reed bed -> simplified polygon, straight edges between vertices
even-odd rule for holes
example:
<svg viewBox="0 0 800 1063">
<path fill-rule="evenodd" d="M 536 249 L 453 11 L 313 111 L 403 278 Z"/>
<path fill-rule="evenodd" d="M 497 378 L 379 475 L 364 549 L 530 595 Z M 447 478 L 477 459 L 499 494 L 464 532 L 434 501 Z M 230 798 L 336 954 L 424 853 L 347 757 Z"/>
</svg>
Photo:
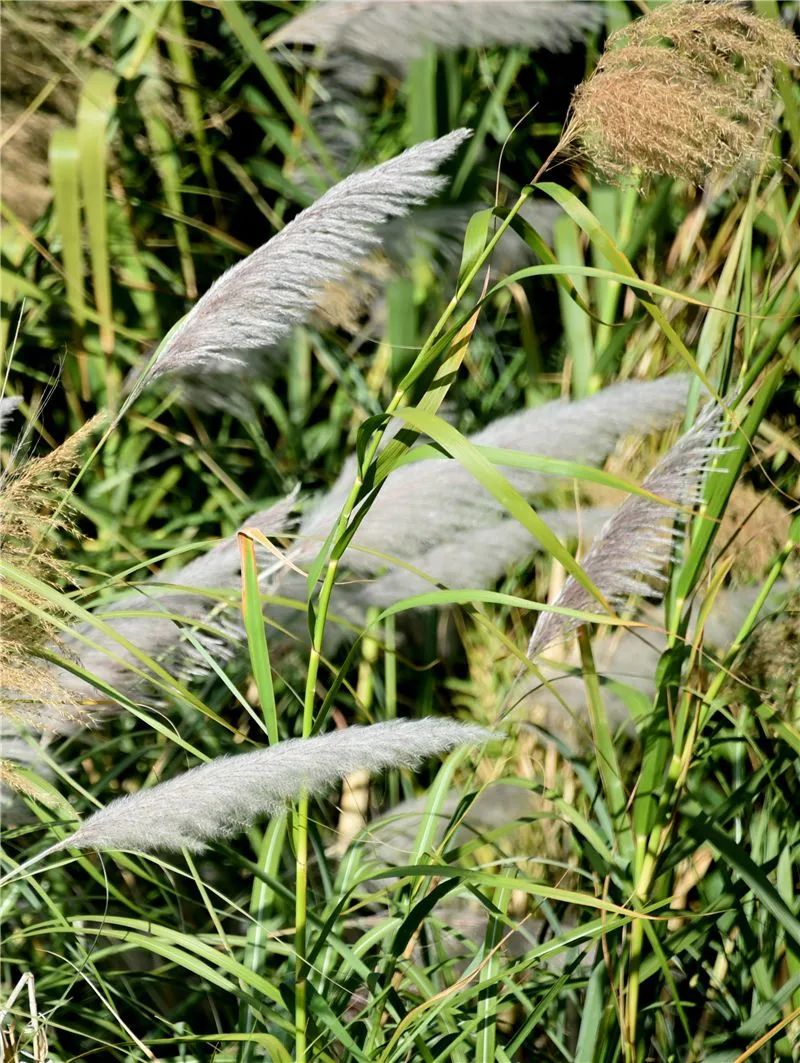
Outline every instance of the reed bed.
<svg viewBox="0 0 800 1063">
<path fill-rule="evenodd" d="M 15 171 L 4 202 L 0 513 L 0 763 L 4 940 L 0 1021 L 5 1058 L 391 1063 L 789 1059 L 800 1037 L 798 487 L 800 104 L 791 4 L 678 1 L 652 5 L 522 0 L 331 0 L 310 4 L 50 4 L 9 0 L 3 13 L 5 168 Z"/>
</svg>

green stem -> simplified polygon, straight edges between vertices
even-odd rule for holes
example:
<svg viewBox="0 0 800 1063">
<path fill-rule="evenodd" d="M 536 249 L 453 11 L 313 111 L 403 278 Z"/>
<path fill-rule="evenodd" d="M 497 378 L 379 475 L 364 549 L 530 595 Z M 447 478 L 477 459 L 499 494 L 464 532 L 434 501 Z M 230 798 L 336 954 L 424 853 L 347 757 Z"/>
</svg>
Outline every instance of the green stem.
<svg viewBox="0 0 800 1063">
<path fill-rule="evenodd" d="M 619 842 L 620 850 L 625 859 L 629 859 L 632 853 L 632 837 L 627 812 L 628 799 L 622 781 L 622 776 L 606 714 L 588 632 L 585 627 L 579 627 L 578 638 L 588 711 L 599 772 L 606 800 Z"/>
<path fill-rule="evenodd" d="M 691 766 L 697 740 L 708 720 L 713 702 L 729 675 L 729 670 L 738 655 L 768 596 L 778 579 L 787 561 L 796 548 L 800 524 L 799 520 L 792 528 L 789 539 L 775 560 L 759 594 L 748 613 L 703 699 L 705 708 L 699 707 L 693 717 L 680 753 L 675 752 L 672 757 L 656 815 L 656 822 L 647 839 L 639 864 L 634 896 L 641 907 L 647 904 L 656 873 L 659 858 L 667 842 L 673 822 L 669 814 L 684 786 Z M 644 932 L 641 920 L 636 920 L 632 926 L 629 952 L 628 983 L 625 1030 L 626 1054 L 635 1052 L 637 1025 L 639 986 L 639 971 Z"/>
<path fill-rule="evenodd" d="M 369 440 L 361 466 L 326 547 L 332 551 L 328 560 L 316 610 L 304 697 L 302 736 L 307 738 L 313 730 L 316 689 L 328 611 L 340 561 L 334 548 L 345 532 L 359 498 L 367 471 L 375 458 L 386 428 L 378 428 Z M 296 854 L 295 943 L 295 1063 L 307 1063 L 307 979 L 306 952 L 308 821 L 308 799 L 305 795 L 298 803 L 295 834 Z M 489 258 L 503 234 L 532 192 L 535 183 L 555 156 L 555 151 L 545 162 L 533 180 L 523 188 L 517 201 L 502 221 L 477 260 L 465 273 L 455 293 L 420 351 L 410 372 L 405 379 L 414 378 L 414 371 L 428 360 L 432 348 L 477 275 Z M 406 401 L 408 388 L 401 383 L 387 407 L 386 412 L 390 416 Z"/>
</svg>

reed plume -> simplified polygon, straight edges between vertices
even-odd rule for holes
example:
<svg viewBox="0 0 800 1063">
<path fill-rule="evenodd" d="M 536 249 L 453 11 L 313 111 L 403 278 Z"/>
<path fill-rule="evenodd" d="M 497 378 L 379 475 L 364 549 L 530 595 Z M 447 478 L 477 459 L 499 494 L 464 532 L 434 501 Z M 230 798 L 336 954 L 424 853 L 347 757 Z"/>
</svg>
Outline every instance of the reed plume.
<svg viewBox="0 0 800 1063">
<path fill-rule="evenodd" d="M 435 172 L 472 133 L 462 128 L 437 140 L 421 143 L 388 162 L 344 179 L 298 216 L 260 248 L 227 271 L 209 289 L 167 339 L 147 375 L 138 384 L 161 377 L 201 377 L 220 372 L 253 373 L 257 368 L 255 358 L 286 337 L 293 327 L 304 322 L 318 305 L 325 286 L 346 276 L 356 264 L 380 244 L 380 227 L 437 194 L 447 182 Z M 207 401 L 228 403 L 228 395 L 215 396 L 209 385 Z"/>
<path fill-rule="evenodd" d="M 640 496 L 629 496 L 618 508 L 595 541 L 582 564 L 583 570 L 615 611 L 621 608 L 629 598 L 639 596 L 660 597 L 667 582 L 665 571 L 679 533 L 674 511 L 660 502 Z M 643 482 L 643 487 L 660 498 L 683 507 L 697 504 L 701 500 L 705 475 L 712 462 L 722 452 L 716 441 L 720 433 L 723 417 L 721 409 L 711 404 L 699 417 L 694 427 L 681 438 Z M 539 618 L 528 647 L 528 656 L 532 658 L 579 626 L 579 620 L 548 611 Z M 570 576 L 553 604 L 561 608 L 597 613 L 602 611 L 595 597 Z"/>
<path fill-rule="evenodd" d="M 56 589 L 70 578 L 68 566 L 56 556 L 47 540 L 53 534 L 74 530 L 69 507 L 63 505 L 62 494 L 65 481 L 77 466 L 82 445 L 103 419 L 100 414 L 45 457 L 13 462 L 0 476 L 0 544 L 4 569 L 0 578 L 0 707 L 10 718 L 25 722 L 35 715 L 38 703 L 43 702 L 51 706 L 55 718 L 70 719 L 80 715 L 80 711 L 51 668 L 40 656 L 60 644 L 61 623 L 68 613 L 59 609 Z"/>
<path fill-rule="evenodd" d="M 430 584 L 401 566 L 393 569 L 385 557 L 396 558 L 450 587 L 490 587 L 509 567 L 530 557 L 537 548 L 525 529 L 507 516 L 502 506 L 480 489 L 456 462 L 431 460 L 401 468 L 389 476 L 345 556 L 346 570 L 371 580 L 337 587 L 333 611 L 359 628 L 370 605 L 386 607 L 405 597 L 430 589 Z M 243 632 L 234 596 L 241 576 L 235 534 L 178 570 L 152 578 L 107 607 L 94 609 L 107 631 L 84 623 L 64 647 L 91 674 L 130 699 L 153 701 L 155 692 L 140 663 L 118 640 L 123 638 L 186 682 L 208 676 L 208 660 L 193 646 L 187 632 L 222 666 L 243 656 Z M 689 378 L 678 374 L 652 382 L 632 382 L 613 386 L 582 402 L 557 401 L 500 419 L 472 437 L 474 442 L 594 464 L 600 463 L 623 435 L 665 429 L 684 408 Z M 347 462 L 336 484 L 300 523 L 296 544 L 287 550 L 287 560 L 303 568 L 318 550 L 335 521 L 354 474 L 353 460 Z M 306 600 L 305 579 L 272 559 L 263 573 L 268 588 L 289 599 Z M 77 703 L 106 712 L 114 704 L 86 680 L 54 668 L 53 673 Z M 288 531 L 296 498 L 292 495 L 245 522 L 273 536 Z M 267 615 L 291 633 L 284 641 L 276 631 L 271 640 L 272 649 L 290 648 L 292 637 L 305 641 L 306 621 L 302 611 L 271 605 Z M 528 499 L 547 491 L 553 480 L 539 473 L 511 468 L 506 472 Z M 579 528 L 574 515 L 545 510 L 544 518 L 559 535 L 573 536 Z M 590 509 L 579 519 L 582 532 L 596 530 L 600 517 Z M 334 642 L 344 634 L 338 630 L 330 635 Z"/>
<path fill-rule="evenodd" d="M 64 640 L 63 649 L 78 660 L 86 671 L 127 698 L 154 701 L 154 690 L 142 663 L 120 640 L 125 640 L 152 659 L 167 668 L 175 678 L 189 682 L 208 675 L 208 661 L 193 643 L 197 643 L 222 667 L 240 652 L 245 635 L 237 608 L 228 607 L 240 588 L 240 559 L 236 535 L 230 536 L 177 570 L 154 576 L 107 607 L 98 606 L 94 611 L 105 630 L 88 623 L 80 625 L 77 633 Z M 87 680 L 62 670 L 51 669 L 51 674 L 90 715 L 92 710 L 107 711 L 113 704 Z M 267 509 L 250 517 L 244 526 L 262 531 L 266 535 L 282 535 L 290 526 L 297 496 L 294 492 Z"/>
<path fill-rule="evenodd" d="M 399 567 L 363 585 L 362 595 L 365 604 L 385 608 L 405 598 L 430 591 L 433 583 L 453 589 L 490 588 L 513 567 L 530 559 L 537 549 L 537 544 L 524 526 L 509 517 L 474 528 L 454 533 L 450 539 L 415 557 L 408 559 L 407 564 L 421 574 Z M 560 540 L 575 539 L 591 540 L 608 520 L 611 510 L 607 507 L 586 507 L 579 512 L 565 509 L 538 510 L 538 516 Z"/>
<path fill-rule="evenodd" d="M 495 525 L 507 518 L 505 507 L 476 484 L 471 475 L 455 461 L 432 460 L 404 466 L 390 474 L 353 537 L 353 548 L 346 555 L 349 568 L 355 573 L 374 575 L 387 564 L 364 551 L 373 551 L 425 566 L 424 555 L 455 540 L 459 536 Z M 614 385 L 578 402 L 557 401 L 500 418 L 470 437 L 472 443 L 595 465 L 602 462 L 623 435 L 645 433 L 666 428 L 684 408 L 690 380 L 680 373 L 651 382 L 635 381 Z M 349 462 L 330 492 L 300 525 L 299 536 L 308 540 L 301 552 L 313 556 L 334 524 L 353 479 L 354 467 Z M 502 470 L 517 490 L 529 500 L 553 487 L 553 478 L 536 471 L 509 468 Z"/>
<path fill-rule="evenodd" d="M 362 67 L 402 78 L 411 63 L 432 46 L 442 51 L 494 45 L 539 48 L 554 52 L 567 52 L 589 30 L 599 28 L 605 13 L 603 4 L 560 0 L 556 3 L 533 0 L 426 0 L 422 3 L 411 0 L 347 0 L 329 0 L 312 4 L 265 41 L 267 45 L 298 44 L 324 47 L 329 55 L 349 56 Z"/>
<path fill-rule="evenodd" d="M 631 173 L 644 177 L 665 175 L 699 184 L 711 174 L 726 174 L 752 169 L 763 155 L 766 137 L 771 128 L 772 84 L 775 66 L 800 64 L 800 43 L 792 33 L 773 20 L 752 13 L 733 1 L 678 0 L 664 5 L 612 34 L 593 74 L 575 92 L 561 147 L 577 142 L 601 175 L 614 182 Z"/>
<path fill-rule="evenodd" d="M 350 773 L 363 769 L 373 773 L 392 768 L 416 768 L 424 759 L 462 745 L 483 743 L 492 736 L 484 729 L 443 719 L 428 718 L 420 720 L 396 720 L 365 727 L 353 726 L 313 738 L 288 740 L 263 750 L 234 757 L 220 757 L 154 787 L 119 799 L 91 816 L 55 849 L 121 849 L 148 852 L 160 849 L 202 851 L 209 842 L 227 838 L 247 828 L 261 814 L 275 814 L 304 791 L 316 796 Z"/>
<path fill-rule="evenodd" d="M 58 799 L 41 787 L 34 784 L 27 778 L 23 769 L 32 771 L 41 778 L 49 780 L 53 773 L 44 754 L 46 739 L 40 739 L 38 745 L 30 742 L 20 735 L 13 721 L 0 716 L 0 820 L 5 823 L 26 821 L 30 816 L 29 811 L 21 800 L 22 796 L 33 798 L 45 804 L 58 804 Z"/>
</svg>

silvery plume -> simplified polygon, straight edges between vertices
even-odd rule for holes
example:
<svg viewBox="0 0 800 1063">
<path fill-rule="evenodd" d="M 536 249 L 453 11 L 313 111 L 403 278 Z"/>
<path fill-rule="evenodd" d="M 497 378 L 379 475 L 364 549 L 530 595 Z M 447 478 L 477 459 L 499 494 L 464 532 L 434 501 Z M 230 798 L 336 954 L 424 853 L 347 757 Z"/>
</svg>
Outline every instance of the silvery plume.
<svg viewBox="0 0 800 1063">
<path fill-rule="evenodd" d="M 362 629 L 369 606 L 387 607 L 403 598 L 430 589 L 430 583 L 385 558 L 397 558 L 446 586 L 489 588 L 513 565 L 529 559 L 538 547 L 529 534 L 454 461 L 429 460 L 397 470 L 389 476 L 345 556 L 344 571 L 366 578 L 337 587 L 332 611 L 356 629 Z M 94 645 L 72 636 L 67 645 L 84 669 L 130 699 L 152 701 L 156 689 L 135 658 L 118 640 L 122 637 L 186 681 L 208 675 L 208 661 L 194 644 L 198 643 L 221 665 L 247 658 L 237 604 L 227 601 L 239 590 L 240 576 L 236 536 L 232 536 L 179 570 L 153 578 L 107 607 L 94 609 L 108 630 L 100 631 L 87 624 L 79 629 Z M 581 402 L 558 401 L 500 419 L 473 437 L 473 441 L 594 464 L 602 461 L 621 436 L 665 428 L 684 407 L 688 383 L 685 376 L 671 376 L 660 381 L 620 384 Z M 307 591 L 304 575 L 270 557 L 261 566 L 262 588 L 298 603 L 298 608 L 269 604 L 270 648 L 276 653 L 306 639 L 305 603 Z M 295 544 L 287 552 L 287 560 L 305 570 L 334 524 L 356 469 L 351 459 L 331 491 L 301 520 Z M 541 513 L 546 523 L 562 537 L 591 536 L 604 514 L 589 510 L 580 515 L 555 510 Z M 280 535 L 288 529 L 295 495 L 244 522 L 269 534 Z M 114 704 L 87 681 L 59 670 L 60 680 L 77 700 L 102 712 Z M 507 474 L 528 499 L 547 491 L 553 481 L 541 474 L 512 469 Z M 347 628 L 332 624 L 325 640 L 328 653 L 347 635 Z"/>
<path fill-rule="evenodd" d="M 300 61 L 317 68 L 316 94 L 309 118 L 333 165 L 348 170 L 356 162 L 369 120 L 367 109 L 376 75 L 404 79 L 411 63 L 433 47 L 443 52 L 465 47 L 520 46 L 557 52 L 568 52 L 588 31 L 599 28 L 605 16 L 603 3 L 561 0 L 556 3 L 539 0 L 412 0 L 326 0 L 315 0 L 265 41 L 266 46 L 307 45 L 315 49 L 314 55 L 303 55 Z M 320 175 L 325 172 L 312 145 L 309 150 L 314 157 L 314 168 Z"/>
<path fill-rule="evenodd" d="M 594 543 L 582 563 L 583 570 L 615 611 L 621 608 L 629 598 L 639 596 L 660 597 L 667 582 L 666 570 L 679 532 L 675 511 L 661 502 L 638 496 L 629 496 L 618 508 Z M 710 405 L 643 482 L 643 487 L 667 502 L 684 508 L 701 502 L 706 471 L 721 452 L 717 442 L 724 415 L 719 407 Z M 548 612 L 541 615 L 528 646 L 528 656 L 532 658 L 576 628 L 580 622 L 562 614 Z M 578 611 L 602 613 L 602 605 L 580 584 L 570 576 L 553 605 Z"/>
<path fill-rule="evenodd" d="M 556 3 L 539 0 L 427 0 L 423 3 L 410 0 L 327 0 L 312 3 L 266 40 L 267 46 L 299 44 L 324 48 L 328 56 L 337 54 L 351 56 L 360 67 L 402 78 L 413 61 L 424 55 L 429 46 L 444 51 L 467 47 L 501 46 L 539 48 L 554 52 L 568 51 L 588 30 L 600 28 L 605 12 L 603 3 L 586 3 L 581 0 L 560 0 Z"/>
<path fill-rule="evenodd" d="M 426 560 L 432 552 L 471 534 L 491 529 L 509 518 L 503 505 L 476 483 L 473 477 L 457 461 L 432 459 L 395 469 L 387 478 L 355 534 L 346 556 L 348 569 L 356 574 L 374 576 L 387 568 L 387 561 L 376 554 L 398 559 L 426 571 Z M 574 402 L 559 400 L 503 417 L 469 437 L 472 443 L 594 465 L 601 463 L 623 435 L 646 433 L 667 428 L 685 407 L 690 379 L 684 375 L 673 375 L 652 382 L 634 381 L 613 385 L 588 398 Z M 350 461 L 323 501 L 302 521 L 299 530 L 299 556 L 314 556 L 334 525 L 353 480 L 355 465 Z M 548 492 L 557 481 L 538 471 L 503 467 L 502 472 L 527 500 Z M 461 586 L 476 586 L 469 571 L 454 574 Z"/>
<path fill-rule="evenodd" d="M 307 139 L 304 145 L 307 158 L 302 169 L 297 170 L 301 186 L 310 190 L 322 182 L 323 187 L 331 182 L 331 167 L 337 174 L 347 174 L 358 168 L 367 141 L 372 118 L 369 109 L 369 98 L 364 92 L 373 79 L 372 69 L 355 57 L 334 55 L 315 63 L 315 77 L 306 79 L 313 95 L 309 119 L 318 141 L 318 145 Z M 323 157 L 319 144 L 328 158 Z"/>
<path fill-rule="evenodd" d="M 208 663 L 196 647 L 197 643 L 222 666 L 241 651 L 244 635 L 238 608 L 231 608 L 225 599 L 240 588 L 240 559 L 236 534 L 222 541 L 181 568 L 149 579 L 105 608 L 99 605 L 94 611 L 104 628 L 87 623 L 80 625 L 77 633 L 64 640 L 66 652 L 80 661 L 82 668 L 131 700 L 153 699 L 155 678 L 121 640 L 125 640 L 185 682 L 207 674 Z M 108 711 L 114 704 L 87 680 L 63 670 L 53 670 L 76 704 L 84 707 L 85 716 L 90 719 L 93 711 Z M 268 535 L 280 535 L 290 527 L 296 496 L 295 492 L 248 519 L 243 527 L 254 528 Z M 70 730 L 69 726 L 58 726 L 43 707 L 38 724 L 49 729 Z"/>
<path fill-rule="evenodd" d="M 400 566 L 362 585 L 361 597 L 366 605 L 386 608 L 405 598 L 431 591 L 437 585 L 453 589 L 489 589 L 515 566 L 527 562 L 540 547 L 526 528 L 510 516 L 481 526 L 465 530 L 410 561 L 408 568 Z M 541 509 L 536 512 L 548 528 L 561 540 L 591 541 L 607 521 L 612 510 L 605 506 L 589 506 L 579 510 L 561 509 Z"/>
<path fill-rule="evenodd" d="M 380 244 L 380 227 L 437 194 L 447 182 L 436 171 L 472 133 L 462 128 L 439 139 L 421 143 L 385 163 L 345 178 L 300 214 L 263 245 L 220 277 L 166 339 L 152 364 L 136 386 L 163 377 L 208 380 L 209 374 L 253 374 L 258 368 L 258 358 L 288 335 L 293 327 L 306 321 L 317 305 L 325 286 L 348 275 L 354 266 Z M 228 402 L 228 395 L 214 395 L 212 386 L 206 387 L 206 402 Z"/>
<path fill-rule="evenodd" d="M 286 803 L 306 792 L 315 797 L 355 770 L 367 770 L 374 773 L 392 768 L 416 768 L 424 759 L 462 745 L 483 743 L 493 736 L 484 729 L 444 719 L 427 718 L 419 720 L 397 720 L 364 727 L 354 726 L 306 739 L 291 739 L 262 750 L 233 757 L 219 757 L 148 789 L 120 798 L 87 818 L 77 831 L 49 851 L 76 849 L 155 851 L 187 849 L 201 852 L 209 842 L 227 838 L 249 827 L 259 815 L 280 813 Z"/>
<path fill-rule="evenodd" d="M 26 739 L 14 722 L 0 715 L 0 821 L 6 824 L 24 822 L 31 818 L 28 809 L 20 799 L 22 795 L 42 797 L 41 789 L 31 785 L 19 769 L 31 770 L 42 779 L 49 780 L 53 774 L 44 751 L 46 747 L 44 738 L 37 743 L 32 738 Z"/>
<path fill-rule="evenodd" d="M 21 401 L 20 397 L 15 396 L 13 397 L 6 397 L 0 398 L 0 434 L 6 433 L 8 424 L 12 415 Z"/>
</svg>

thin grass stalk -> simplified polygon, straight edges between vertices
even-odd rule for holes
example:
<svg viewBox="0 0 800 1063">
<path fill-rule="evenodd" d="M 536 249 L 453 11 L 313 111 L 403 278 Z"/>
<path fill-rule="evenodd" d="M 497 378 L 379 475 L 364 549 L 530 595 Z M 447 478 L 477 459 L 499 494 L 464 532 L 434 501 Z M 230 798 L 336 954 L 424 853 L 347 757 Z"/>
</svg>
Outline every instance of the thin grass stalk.
<svg viewBox="0 0 800 1063">
<path fill-rule="evenodd" d="M 287 828 L 287 815 L 283 814 L 271 819 L 263 832 L 257 857 L 258 872 L 254 877 L 248 912 L 251 918 L 248 928 L 243 957 L 244 966 L 257 974 L 267 955 L 268 932 L 266 928 L 266 909 L 272 900 L 274 891 L 268 881 L 277 879 Z M 258 1009 L 248 1000 L 240 1005 L 239 1029 L 246 1034 L 255 1030 L 259 1021 Z M 256 1057 L 252 1041 L 246 1041 L 240 1048 L 239 1063 L 247 1063 Z"/>
<path fill-rule="evenodd" d="M 711 707 L 729 673 L 729 666 L 733 659 L 729 654 L 704 697 L 705 713 L 698 707 L 690 721 L 694 694 L 684 692 L 680 704 L 678 726 L 687 735 L 682 748 L 672 750 L 654 817 L 653 825 L 645 839 L 637 839 L 634 879 L 634 900 L 642 908 L 648 903 L 657 874 L 659 860 L 672 830 L 674 821 L 669 814 L 687 778 L 698 737 L 711 712 Z M 711 498 L 698 521 L 686 565 L 677 575 L 675 597 L 669 605 L 669 642 L 673 650 L 685 638 L 688 613 L 684 608 L 712 543 L 716 529 L 716 521 L 726 503 L 747 449 L 784 374 L 784 367 L 781 361 L 764 381 L 725 458 L 727 473 L 723 481 L 714 485 Z M 628 952 L 627 989 L 624 1005 L 624 1048 L 626 1060 L 634 1061 L 638 1025 L 640 974 L 644 934 L 638 920 L 632 925 Z M 761 607 L 794 546 L 794 533 L 776 562 L 776 568 L 756 604 Z M 757 615 L 751 610 L 734 642 L 737 653 Z"/>
<path fill-rule="evenodd" d="M 295 827 L 296 873 L 295 934 L 295 1063 L 307 1063 L 307 915 L 308 799 L 305 795 L 298 802 Z M 327 617 L 339 566 L 339 558 L 334 550 L 328 558 L 325 573 L 316 608 L 304 697 L 302 737 L 310 737 L 313 728 L 316 691 Z M 413 378 L 415 369 L 424 363 L 452 314 L 467 292 L 478 273 L 488 260 L 500 239 L 530 195 L 536 182 L 555 156 L 555 151 L 546 160 L 531 182 L 523 188 L 516 202 L 502 221 L 482 252 L 470 268 L 422 347 L 407 377 Z M 374 432 L 365 449 L 365 455 L 333 531 L 322 551 L 330 550 L 344 535 L 364 484 L 366 473 L 376 456 L 386 429 L 382 426 Z M 402 405 L 408 395 L 402 381 L 387 407 L 386 412 L 390 416 Z"/>
<path fill-rule="evenodd" d="M 488 921 L 482 953 L 482 961 L 479 969 L 478 984 L 484 986 L 477 1000 L 477 1013 L 476 1060 L 493 1060 L 497 1058 L 497 1022 L 499 998 L 500 974 L 499 951 L 502 945 L 505 927 L 498 914 L 493 916 Z M 506 914 L 512 895 L 512 889 L 506 885 L 495 890 L 491 899 L 493 905 L 497 912 Z"/>
<path fill-rule="evenodd" d="M 796 552 L 800 538 L 800 517 L 796 517 L 791 526 L 790 536 L 770 570 L 759 593 L 741 626 L 705 696 L 705 708 L 701 715 L 701 727 L 707 723 L 711 711 L 714 698 L 719 694 L 732 666 L 754 626 L 772 590 L 780 577 L 786 563 Z"/>
<path fill-rule="evenodd" d="M 385 619 L 383 627 L 384 653 L 385 719 L 394 719 L 397 715 L 397 654 L 396 621 L 394 615 Z M 400 796 L 397 773 L 392 773 L 388 780 L 388 795 L 389 807 L 393 807 L 398 803 Z"/>
<path fill-rule="evenodd" d="M 588 631 L 584 625 L 578 629 L 577 635 L 586 695 L 586 701 L 599 773 L 621 852 L 626 861 L 631 858 L 633 850 L 633 838 L 628 813 L 628 798 L 622 783 L 622 775 L 605 709 Z"/>
<path fill-rule="evenodd" d="M 800 532 L 800 518 L 796 518 L 792 526 L 790 536 L 771 568 L 758 595 L 754 601 L 723 660 L 719 663 L 715 676 L 702 698 L 702 702 L 693 713 L 691 708 L 698 695 L 689 690 L 685 691 L 676 714 L 675 735 L 685 736 L 683 741 L 678 740 L 679 749 L 673 752 L 666 785 L 662 791 L 654 826 L 649 835 L 643 857 L 641 875 L 643 883 L 652 882 L 656 861 L 663 851 L 672 825 L 667 813 L 685 783 L 691 764 L 696 741 L 710 718 L 715 700 L 731 674 L 730 670 L 755 624 L 786 563 L 796 550 Z"/>
</svg>

